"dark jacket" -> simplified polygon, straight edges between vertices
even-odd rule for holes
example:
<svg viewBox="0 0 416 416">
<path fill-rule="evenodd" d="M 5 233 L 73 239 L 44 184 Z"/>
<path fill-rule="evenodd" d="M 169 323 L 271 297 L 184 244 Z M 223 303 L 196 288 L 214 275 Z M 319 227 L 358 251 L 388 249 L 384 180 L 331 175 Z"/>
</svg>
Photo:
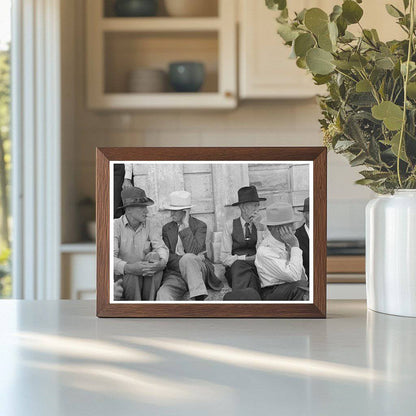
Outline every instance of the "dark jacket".
<svg viewBox="0 0 416 416">
<path fill-rule="evenodd" d="M 302 251 L 303 259 L 303 265 L 307 276 L 309 279 L 309 237 L 306 230 L 305 229 L 305 225 L 303 225 L 303 226 L 297 229 L 295 233 L 295 235 L 297 238 L 299 242 L 299 246 Z"/>
<path fill-rule="evenodd" d="M 179 261 L 181 257 L 175 253 L 178 240 L 178 235 L 180 235 L 185 253 L 192 253 L 196 255 L 206 250 L 206 242 L 207 224 L 191 216 L 189 218 L 189 227 L 178 233 L 178 224 L 173 221 L 164 225 L 162 229 L 162 237 L 169 250 L 169 258 L 166 269 L 180 274 L 179 265 Z M 210 260 L 205 257 L 204 262 L 208 270 L 207 281 L 209 288 L 216 290 L 220 290 L 223 286 L 222 282 L 217 277 L 215 274 L 214 267 Z"/>
</svg>

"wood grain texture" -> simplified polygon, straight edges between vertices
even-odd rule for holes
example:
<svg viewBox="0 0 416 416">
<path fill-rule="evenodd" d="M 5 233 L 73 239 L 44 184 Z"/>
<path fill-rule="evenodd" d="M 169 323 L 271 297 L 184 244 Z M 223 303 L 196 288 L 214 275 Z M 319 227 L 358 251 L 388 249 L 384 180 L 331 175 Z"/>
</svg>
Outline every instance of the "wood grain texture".
<svg viewBox="0 0 416 416">
<path fill-rule="evenodd" d="M 252 148 L 248 147 L 222 148 L 209 147 L 203 148 L 189 147 L 185 148 L 135 147 L 137 148 L 97 148 L 97 184 L 96 188 L 97 212 L 97 317 L 163 317 L 255 318 L 322 318 L 326 317 L 326 182 L 327 150 L 323 147 L 270 147 Z M 138 161 L 251 161 L 313 161 L 314 189 L 313 188 L 314 208 L 314 304 L 286 304 L 252 303 L 238 304 L 232 303 L 210 304 L 187 302 L 181 302 L 169 304 L 150 303 L 128 303 L 110 304 L 110 243 L 109 239 L 110 223 L 109 212 L 110 180 L 109 161 L 128 161 Z"/>
<path fill-rule="evenodd" d="M 327 272 L 335 274 L 337 273 L 350 274 L 365 274 L 365 256 L 328 256 L 327 262 L 328 260 Z"/>
</svg>

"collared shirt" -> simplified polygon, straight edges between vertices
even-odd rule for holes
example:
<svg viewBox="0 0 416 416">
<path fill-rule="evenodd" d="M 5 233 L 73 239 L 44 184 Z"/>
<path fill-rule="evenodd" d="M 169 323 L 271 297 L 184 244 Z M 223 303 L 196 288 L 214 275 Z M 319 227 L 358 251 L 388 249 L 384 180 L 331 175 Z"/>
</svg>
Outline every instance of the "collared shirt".
<svg viewBox="0 0 416 416">
<path fill-rule="evenodd" d="M 306 233 L 307 233 L 307 234 L 309 238 L 309 228 L 306 224 L 306 222 L 304 225 Z"/>
<path fill-rule="evenodd" d="M 144 260 L 145 257 L 151 250 L 159 254 L 160 258 L 167 264 L 169 252 L 162 239 L 161 234 L 155 225 L 148 219 L 135 230 L 131 227 L 125 215 L 114 220 L 114 270 L 117 275 L 123 275 L 125 265 Z"/>
<path fill-rule="evenodd" d="M 176 254 L 181 256 L 185 254 L 185 252 L 182 240 L 179 234 L 179 232 L 183 230 L 185 228 L 182 226 L 180 226 L 178 230 L 178 238 L 176 247 L 175 252 Z"/>
<path fill-rule="evenodd" d="M 303 266 L 302 250 L 298 247 L 293 247 L 288 251 L 285 244 L 280 241 L 275 239 L 268 231 L 266 236 L 259 247 L 256 256 L 255 263 L 260 280 L 261 287 L 266 287 L 285 283 L 298 281 L 306 277 Z"/>
<path fill-rule="evenodd" d="M 240 221 L 242 226 L 243 232 L 245 238 L 247 237 L 246 233 L 246 229 L 245 224 L 247 223 L 240 215 Z M 250 223 L 248 223 L 249 227 L 250 233 L 252 232 L 252 224 Z"/>
<path fill-rule="evenodd" d="M 222 238 L 220 256 L 220 260 L 223 265 L 229 267 L 237 260 L 245 260 L 247 255 L 232 255 L 232 240 L 233 224 L 233 220 L 225 224 L 222 234 Z M 257 230 L 257 248 L 262 240 L 263 231 L 264 227 L 260 224 L 255 223 Z M 240 216 L 240 220 L 243 228 L 243 232 L 245 236 L 245 225 L 246 221 Z"/>
</svg>

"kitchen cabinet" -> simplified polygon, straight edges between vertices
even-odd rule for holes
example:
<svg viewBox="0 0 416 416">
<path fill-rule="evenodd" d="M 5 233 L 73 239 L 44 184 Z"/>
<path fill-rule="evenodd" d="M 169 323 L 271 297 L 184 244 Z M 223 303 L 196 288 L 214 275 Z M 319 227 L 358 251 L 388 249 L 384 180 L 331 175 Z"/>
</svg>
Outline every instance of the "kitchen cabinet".
<svg viewBox="0 0 416 416">
<path fill-rule="evenodd" d="M 87 72 L 87 104 L 89 109 L 134 109 L 149 108 L 190 109 L 233 108 L 237 105 L 236 35 L 236 9 L 234 0 L 206 0 L 217 2 L 218 16 L 198 17 L 170 17 L 163 13 L 155 17 L 116 17 L 112 11 L 114 2 L 105 0 L 88 0 L 86 4 L 87 18 L 87 45 L 86 50 Z M 167 87 L 164 92 L 152 93 L 144 93 L 128 92 L 127 80 L 131 71 L 144 68 L 168 71 L 169 63 L 177 61 L 195 61 L 204 63 L 206 75 L 201 92 L 178 93 Z"/>
<path fill-rule="evenodd" d="M 282 40 L 276 32 L 277 26 L 275 18 L 279 12 L 268 10 L 263 1 L 239 0 L 239 95 L 241 99 L 273 99 L 306 98 L 325 92 L 325 88 L 314 85 L 311 75 L 296 66 L 295 60 L 288 58 L 291 52 L 290 48 L 284 45 Z M 364 15 L 361 22 L 364 27 L 377 29 L 381 40 L 387 40 L 395 38 L 403 38 L 404 33 L 388 14 L 383 4 L 373 1 L 368 1 L 361 4 L 364 10 Z M 336 0 L 293 0 L 288 3 L 290 12 L 300 11 L 304 8 L 319 7 L 327 12 L 331 11 L 334 4 L 342 4 Z M 360 29 L 358 25 L 349 26 L 350 31 L 358 33 Z M 395 0 L 391 3 L 402 9 L 402 0 Z"/>
<path fill-rule="evenodd" d="M 320 88 L 314 85 L 311 75 L 296 66 L 295 60 L 289 58 L 291 49 L 284 45 L 280 37 L 276 32 L 277 27 L 275 18 L 279 12 L 268 10 L 263 1 L 239 0 L 239 95 L 243 99 L 309 98 L 319 93 Z M 306 7 L 322 7 L 322 1 L 300 0 L 289 1 L 290 10 L 299 11 Z"/>
</svg>

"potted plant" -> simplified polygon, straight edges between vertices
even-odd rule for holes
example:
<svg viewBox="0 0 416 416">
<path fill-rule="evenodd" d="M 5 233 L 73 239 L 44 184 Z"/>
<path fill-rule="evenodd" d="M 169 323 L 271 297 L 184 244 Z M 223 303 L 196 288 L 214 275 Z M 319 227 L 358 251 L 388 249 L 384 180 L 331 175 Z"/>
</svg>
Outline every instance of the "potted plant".
<svg viewBox="0 0 416 416">
<path fill-rule="evenodd" d="M 362 0 L 345 0 L 334 6 L 330 14 L 319 8 L 303 9 L 290 18 L 286 0 L 266 0 L 266 5 L 271 9 L 280 11 L 277 21 L 277 32 L 292 51 L 291 57 L 296 59 L 296 65 L 311 73 L 315 84 L 327 86 L 327 94 L 319 97 L 322 116 L 320 121 L 325 145 L 330 149 L 347 157 L 351 166 L 363 166 L 358 184 L 367 186 L 380 195 L 366 206 L 366 270 L 368 307 L 376 311 L 400 315 L 416 316 L 416 68 L 414 0 L 404 0 L 401 9 L 389 4 L 383 6 L 405 33 L 405 39 L 382 42 L 375 29 L 362 27 L 360 22 L 363 15 Z M 355 35 L 347 29 L 356 24 L 359 35 Z"/>
</svg>

